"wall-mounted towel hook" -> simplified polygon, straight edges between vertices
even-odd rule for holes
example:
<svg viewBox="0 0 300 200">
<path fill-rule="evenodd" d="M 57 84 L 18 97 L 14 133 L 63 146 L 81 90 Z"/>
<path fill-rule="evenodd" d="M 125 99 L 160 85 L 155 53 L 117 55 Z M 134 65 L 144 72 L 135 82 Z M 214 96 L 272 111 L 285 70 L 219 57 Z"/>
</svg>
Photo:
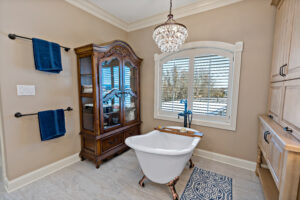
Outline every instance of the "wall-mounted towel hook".
<svg viewBox="0 0 300 200">
<path fill-rule="evenodd" d="M 38 115 L 38 113 L 35 113 L 23 114 L 19 112 L 17 112 L 17 114 L 16 112 L 14 116 L 17 118 L 19 118 L 25 116 Z M 74 109 L 70 107 L 66 107 L 68 108 L 63 111 L 71 111 Z"/>
<path fill-rule="evenodd" d="M 32 38 L 30 38 L 18 35 L 14 34 L 10 34 L 12 33 L 8 34 L 8 37 L 13 40 L 14 40 L 18 37 L 19 38 L 30 40 L 32 40 Z M 69 47 L 65 47 L 60 45 L 61 49 L 62 48 L 67 52 L 71 49 Z"/>
</svg>

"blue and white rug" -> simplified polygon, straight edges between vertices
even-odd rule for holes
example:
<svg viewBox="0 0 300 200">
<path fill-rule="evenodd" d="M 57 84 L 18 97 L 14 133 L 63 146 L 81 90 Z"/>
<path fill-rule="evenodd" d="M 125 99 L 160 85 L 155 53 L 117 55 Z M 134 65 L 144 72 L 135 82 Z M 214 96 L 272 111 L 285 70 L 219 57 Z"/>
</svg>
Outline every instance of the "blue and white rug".
<svg viewBox="0 0 300 200">
<path fill-rule="evenodd" d="M 232 200 L 232 178 L 225 176 L 212 172 L 195 167 L 193 171 L 182 195 L 180 199 L 181 200 Z"/>
</svg>

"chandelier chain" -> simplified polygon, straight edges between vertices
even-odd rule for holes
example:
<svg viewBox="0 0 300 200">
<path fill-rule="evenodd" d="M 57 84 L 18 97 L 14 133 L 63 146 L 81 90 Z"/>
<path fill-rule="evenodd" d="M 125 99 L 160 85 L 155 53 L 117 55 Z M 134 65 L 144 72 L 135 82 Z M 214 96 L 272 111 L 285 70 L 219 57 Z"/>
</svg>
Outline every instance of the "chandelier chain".
<svg viewBox="0 0 300 200">
<path fill-rule="evenodd" d="M 171 16 L 172 12 L 172 0 L 170 0 L 170 8 L 169 13 Z"/>
</svg>

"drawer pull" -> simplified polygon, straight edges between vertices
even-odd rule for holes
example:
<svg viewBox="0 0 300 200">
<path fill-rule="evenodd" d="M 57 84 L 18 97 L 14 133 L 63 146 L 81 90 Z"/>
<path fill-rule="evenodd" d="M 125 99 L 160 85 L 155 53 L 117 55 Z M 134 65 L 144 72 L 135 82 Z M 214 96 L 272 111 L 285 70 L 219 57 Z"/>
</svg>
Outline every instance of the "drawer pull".
<svg viewBox="0 0 300 200">
<path fill-rule="evenodd" d="M 116 141 L 115 137 L 113 140 L 107 142 L 111 145 L 114 144 Z"/>
<path fill-rule="evenodd" d="M 284 72 L 284 67 L 287 67 L 289 65 L 285 64 L 280 67 L 279 75 L 282 75 L 280 76 L 285 77 L 286 75 Z"/>
<path fill-rule="evenodd" d="M 267 136 L 271 133 L 269 131 L 265 131 L 264 134 L 264 138 L 265 142 L 269 144 L 269 142 L 267 138 Z"/>
<path fill-rule="evenodd" d="M 272 119 L 273 119 L 273 116 L 272 115 L 268 115 L 269 118 Z"/>
<path fill-rule="evenodd" d="M 292 133 L 294 131 L 288 127 L 284 127 L 283 130 L 287 132 Z"/>
</svg>

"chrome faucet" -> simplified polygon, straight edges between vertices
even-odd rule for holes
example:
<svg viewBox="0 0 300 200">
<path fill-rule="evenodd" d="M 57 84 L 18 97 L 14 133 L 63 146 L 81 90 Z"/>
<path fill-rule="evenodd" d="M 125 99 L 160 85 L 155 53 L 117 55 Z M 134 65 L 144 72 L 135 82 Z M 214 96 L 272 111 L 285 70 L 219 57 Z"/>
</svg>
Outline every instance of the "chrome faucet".
<svg viewBox="0 0 300 200">
<path fill-rule="evenodd" d="M 181 101 L 180 99 L 180 103 L 184 103 L 184 110 L 185 111 L 178 113 L 178 120 L 181 116 L 184 117 L 184 127 L 187 127 L 187 123 L 189 123 L 189 128 L 191 127 L 192 117 L 192 112 L 191 110 L 187 110 L 187 101 L 186 99 L 182 99 Z"/>
</svg>

